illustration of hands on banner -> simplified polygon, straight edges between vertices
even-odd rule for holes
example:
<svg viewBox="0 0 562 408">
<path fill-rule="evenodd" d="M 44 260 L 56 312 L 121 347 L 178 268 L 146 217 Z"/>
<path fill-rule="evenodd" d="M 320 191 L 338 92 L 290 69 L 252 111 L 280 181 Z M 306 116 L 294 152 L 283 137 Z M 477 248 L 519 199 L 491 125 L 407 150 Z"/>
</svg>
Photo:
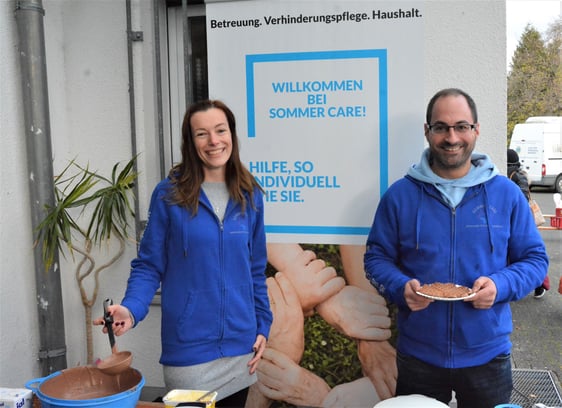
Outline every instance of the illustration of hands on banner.
<svg viewBox="0 0 562 408">
<path fill-rule="evenodd" d="M 278 272 L 272 277 L 266 278 L 273 319 L 267 348 L 258 368 L 258 382 L 251 387 L 247 406 L 262 408 L 269 407 L 273 401 L 281 401 L 298 406 L 320 407 L 373 406 L 379 401 L 392 397 L 395 391 L 397 373 L 395 360 L 396 352 L 389 342 L 391 321 L 386 303 L 366 279 L 363 268 L 363 255 L 366 247 L 359 245 L 340 245 L 340 251 L 345 279 L 337 275 L 336 270 L 317 257 L 313 251 L 305 250 L 299 244 L 268 244 L 268 261 Z M 343 335 L 355 340 L 363 377 L 332 387 L 323 379 L 311 371 L 299 365 L 305 348 L 304 329 L 305 317 L 310 316 L 316 312 L 327 323 Z"/>
</svg>

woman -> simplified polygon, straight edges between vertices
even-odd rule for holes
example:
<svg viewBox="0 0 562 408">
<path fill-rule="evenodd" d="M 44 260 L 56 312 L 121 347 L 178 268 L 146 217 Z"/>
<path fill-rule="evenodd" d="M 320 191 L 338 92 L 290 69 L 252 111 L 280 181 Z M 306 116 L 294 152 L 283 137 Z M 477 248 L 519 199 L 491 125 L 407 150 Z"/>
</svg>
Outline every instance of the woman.
<svg viewBox="0 0 562 408">
<path fill-rule="evenodd" d="M 163 350 L 159 361 L 163 366 L 166 389 L 192 389 L 211 390 L 220 386 L 217 406 L 243 406 L 249 386 L 255 382 L 257 365 L 264 351 L 272 320 L 265 280 L 265 269 L 267 261 L 263 209 L 263 192 L 247 168 L 241 162 L 233 112 L 220 101 L 206 100 L 193 105 L 186 112 L 182 127 L 182 162 L 172 168 L 167 178 L 158 184 L 152 195 L 148 222 L 139 248 L 138 257 L 131 262 L 132 268 L 123 302 L 108 308 L 114 320 L 113 328 L 116 335 L 121 335 L 140 322 L 148 313 L 150 303 L 156 291 L 161 287 L 162 316 L 161 340 Z M 101 317 L 94 324 L 104 324 Z"/>
</svg>

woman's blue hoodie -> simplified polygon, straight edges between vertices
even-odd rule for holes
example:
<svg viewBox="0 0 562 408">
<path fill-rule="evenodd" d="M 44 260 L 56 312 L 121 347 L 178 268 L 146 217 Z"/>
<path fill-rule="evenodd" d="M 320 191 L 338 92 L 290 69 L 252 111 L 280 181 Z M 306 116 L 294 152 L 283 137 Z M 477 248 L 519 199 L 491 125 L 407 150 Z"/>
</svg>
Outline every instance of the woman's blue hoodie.
<svg viewBox="0 0 562 408">
<path fill-rule="evenodd" d="M 548 259 L 543 241 L 536 227 L 527 201 L 517 186 L 506 177 L 498 175 L 498 171 L 485 154 L 472 154 L 472 167 L 468 175 L 458 180 L 442 180 L 429 169 L 427 149 L 420 163 L 412 167 L 406 176 L 392 185 L 384 195 L 379 203 L 368 239 L 365 265 L 367 277 L 380 293 L 398 306 L 398 351 L 439 367 L 456 368 L 480 365 L 488 362 L 498 355 L 510 353 L 511 347 L 509 336 L 512 330 L 512 318 L 509 303 L 525 296 L 543 281 L 548 269 Z M 437 282 L 449 282 L 470 287 L 479 276 L 486 276 L 493 280 L 497 289 L 494 305 L 486 310 L 475 309 L 470 302 L 451 302 L 435 301 L 423 310 L 412 313 L 404 299 L 405 284 L 414 277 L 422 284 Z"/>
<path fill-rule="evenodd" d="M 172 366 L 186 366 L 207 362 L 223 357 L 243 355 L 251 352 L 258 333 L 268 337 L 272 319 L 265 281 L 265 270 L 267 259 L 263 212 L 263 196 L 257 188 L 254 192 L 255 211 L 248 195 L 245 213 L 241 213 L 241 206 L 229 199 L 223 222 L 218 219 L 205 193 L 201 191 L 198 213 L 195 217 L 185 207 L 170 204 L 167 199 L 171 183 L 168 178 L 157 184 L 151 199 L 148 222 L 142 238 L 137 257 L 131 264 L 131 271 L 124 299 L 121 304 L 129 309 L 133 316 L 136 324 L 146 317 L 154 294 L 161 287 L 162 322 L 161 327 L 162 353 L 159 363 Z"/>
</svg>

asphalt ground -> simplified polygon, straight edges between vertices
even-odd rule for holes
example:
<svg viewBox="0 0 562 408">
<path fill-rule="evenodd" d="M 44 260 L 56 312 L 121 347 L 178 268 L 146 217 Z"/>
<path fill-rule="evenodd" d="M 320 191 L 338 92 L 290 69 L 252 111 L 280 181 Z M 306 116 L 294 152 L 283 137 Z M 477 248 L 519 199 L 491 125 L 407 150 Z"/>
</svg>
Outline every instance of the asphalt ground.
<svg viewBox="0 0 562 408">
<path fill-rule="evenodd" d="M 514 329 L 511 338 L 513 344 L 512 355 L 512 362 L 513 368 L 521 369 L 548 370 L 552 373 L 560 394 L 562 395 L 561 381 L 562 377 L 562 294 L 558 293 L 558 287 L 562 274 L 562 229 L 551 231 L 542 230 L 541 234 L 545 243 L 550 262 L 548 273 L 551 287 L 542 298 L 535 299 L 532 292 L 524 298 L 511 304 L 513 316 Z M 553 192 L 545 189 L 532 189 L 532 196 L 538 203 L 544 214 L 554 214 L 554 208 Z"/>
</svg>

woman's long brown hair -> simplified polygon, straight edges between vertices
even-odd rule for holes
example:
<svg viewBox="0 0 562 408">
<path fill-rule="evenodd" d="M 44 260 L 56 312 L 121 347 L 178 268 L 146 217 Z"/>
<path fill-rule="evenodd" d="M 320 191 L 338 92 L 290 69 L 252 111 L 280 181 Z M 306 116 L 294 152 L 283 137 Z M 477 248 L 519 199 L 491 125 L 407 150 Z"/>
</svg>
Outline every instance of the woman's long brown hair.
<svg viewBox="0 0 562 408">
<path fill-rule="evenodd" d="M 182 129 L 182 162 L 172 167 L 169 174 L 172 184 L 172 190 L 170 196 L 170 203 L 185 206 L 191 210 L 194 215 L 197 214 L 201 187 L 204 180 L 203 164 L 195 148 L 191 125 L 191 118 L 196 113 L 214 108 L 222 110 L 225 114 L 232 137 L 232 153 L 226 164 L 226 173 L 225 178 L 230 197 L 241 205 L 244 213 L 247 204 L 244 192 L 248 192 L 253 207 L 253 192 L 256 187 L 263 191 L 253 176 L 240 160 L 238 139 L 236 131 L 235 117 L 232 111 L 222 102 L 218 100 L 204 100 L 191 105 L 187 110 L 183 120 Z"/>
</svg>

